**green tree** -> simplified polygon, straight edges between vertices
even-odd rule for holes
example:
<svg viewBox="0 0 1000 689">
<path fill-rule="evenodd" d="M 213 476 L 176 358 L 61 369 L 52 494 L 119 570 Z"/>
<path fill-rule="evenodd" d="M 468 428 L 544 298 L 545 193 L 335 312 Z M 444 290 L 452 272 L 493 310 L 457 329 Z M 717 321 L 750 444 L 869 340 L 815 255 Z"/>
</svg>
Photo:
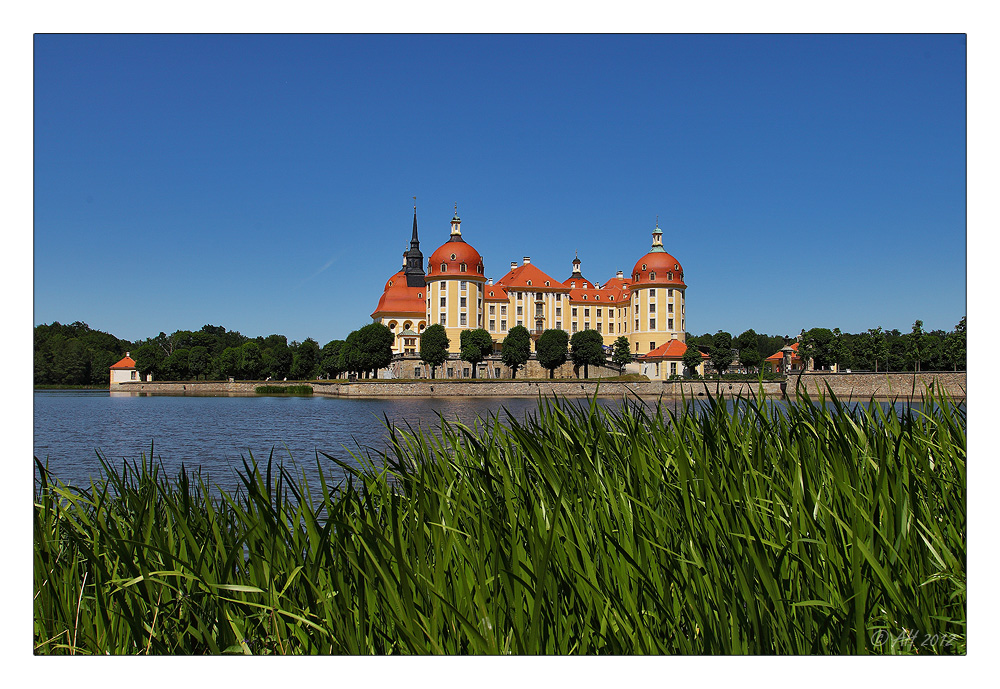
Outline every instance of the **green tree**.
<svg viewBox="0 0 1000 689">
<path fill-rule="evenodd" d="M 306 338 L 297 348 L 293 357 L 291 372 L 291 378 L 298 380 L 308 380 L 314 378 L 319 367 L 320 353 L 319 347 L 317 342 L 311 338 Z"/>
<path fill-rule="evenodd" d="M 145 380 L 150 373 L 154 374 L 154 378 L 159 376 L 159 367 L 166 357 L 162 349 L 157 343 L 147 342 L 135 348 L 133 358 L 136 363 L 136 368 L 141 378 Z"/>
<path fill-rule="evenodd" d="M 189 376 L 189 355 L 190 353 L 188 349 L 174 349 L 172 353 L 165 359 L 161 366 L 162 376 L 165 380 L 186 380 Z"/>
<path fill-rule="evenodd" d="M 63 341 L 53 353 L 52 368 L 55 382 L 68 385 L 83 385 L 89 383 L 90 371 L 90 365 L 89 358 L 84 348 L 76 338 L 71 338 Z"/>
<path fill-rule="evenodd" d="M 569 335 L 563 329 L 548 329 L 543 332 L 536 343 L 536 355 L 540 365 L 549 371 L 549 379 L 554 378 L 554 370 L 566 362 L 568 357 L 568 351 Z"/>
<path fill-rule="evenodd" d="M 477 364 L 488 356 L 493 350 L 493 341 L 489 332 L 484 329 L 463 330 L 460 335 L 460 358 L 464 361 L 469 362 L 472 366 L 472 377 L 474 380 L 477 376 L 476 372 Z"/>
<path fill-rule="evenodd" d="M 967 347 L 966 322 L 966 317 L 964 315 L 953 331 L 946 336 L 945 347 L 945 356 L 948 363 L 953 366 L 953 370 L 957 371 L 960 367 L 964 370 L 966 367 L 966 351 Z"/>
<path fill-rule="evenodd" d="M 606 363 L 606 357 L 603 348 L 603 337 L 594 330 L 587 329 L 574 334 L 570 341 L 570 357 L 577 367 L 582 365 L 584 369 L 584 379 L 589 378 L 589 365 L 599 366 Z"/>
<path fill-rule="evenodd" d="M 712 337 L 709 354 L 710 360 L 713 367 L 721 377 L 731 364 L 733 359 L 732 350 L 732 337 L 730 333 L 719 330 Z"/>
<path fill-rule="evenodd" d="M 763 362 L 763 357 L 755 345 L 739 350 L 738 356 L 740 364 L 746 369 L 747 373 L 751 373 L 759 369 Z"/>
<path fill-rule="evenodd" d="M 439 324 L 434 324 L 427 327 L 420 336 L 420 357 L 423 362 L 431 367 L 431 379 L 435 378 L 436 367 L 441 365 L 447 360 L 450 343 L 444 327 Z"/>
<path fill-rule="evenodd" d="M 199 376 L 206 376 L 210 368 L 210 357 L 209 350 L 203 346 L 195 346 L 190 349 L 188 359 L 188 367 L 189 373 L 193 378 L 197 380 Z"/>
<path fill-rule="evenodd" d="M 529 331 L 523 326 L 514 326 L 502 342 L 501 361 L 512 370 L 512 378 L 516 378 L 517 370 L 525 366 L 530 356 L 531 340 Z"/>
<path fill-rule="evenodd" d="M 240 374 L 240 351 L 239 347 L 226 347 L 216 359 L 215 366 L 219 375 L 223 378 L 237 378 Z"/>
<path fill-rule="evenodd" d="M 698 375 L 698 366 L 702 363 L 703 359 L 701 352 L 697 346 L 691 345 L 686 345 L 686 349 L 682 357 L 682 362 L 686 369 L 689 375 L 693 377 Z"/>
<path fill-rule="evenodd" d="M 249 380 L 256 380 L 261 378 L 264 370 L 264 363 L 259 345 L 256 341 L 249 341 L 240 346 L 240 371 L 242 378 Z"/>
<path fill-rule="evenodd" d="M 392 331 L 386 326 L 380 323 L 371 323 L 357 330 L 359 337 L 359 345 L 362 353 L 364 369 L 367 377 L 369 370 L 375 378 L 378 370 L 389 366 L 392 360 L 392 347 L 394 339 Z"/>
<path fill-rule="evenodd" d="M 349 333 L 340 349 L 338 366 L 341 371 L 346 371 L 359 376 L 363 373 L 366 364 L 364 354 L 361 347 L 360 342 L 361 337 L 358 331 L 353 331 Z"/>
<path fill-rule="evenodd" d="M 813 328 L 807 331 L 803 330 L 800 335 L 798 353 L 802 360 L 805 367 L 808 363 L 809 358 L 813 360 L 813 368 L 822 369 L 836 363 L 836 344 L 834 332 L 827 328 Z"/>
<path fill-rule="evenodd" d="M 620 372 L 624 372 L 625 366 L 629 363 L 633 361 L 633 356 L 631 350 L 629 341 L 627 337 L 623 335 L 618 337 L 615 341 L 613 346 L 612 361 L 619 366 Z"/>
<path fill-rule="evenodd" d="M 918 319 L 914 322 L 908 339 L 907 350 L 914 367 L 914 371 L 921 371 L 921 362 L 925 353 L 925 343 L 926 337 L 923 328 L 923 321 Z"/>
<path fill-rule="evenodd" d="M 342 348 L 345 344 L 343 340 L 332 340 L 322 347 L 321 358 L 321 370 L 330 378 L 337 378 L 343 370 L 340 367 L 340 353 Z"/>
</svg>

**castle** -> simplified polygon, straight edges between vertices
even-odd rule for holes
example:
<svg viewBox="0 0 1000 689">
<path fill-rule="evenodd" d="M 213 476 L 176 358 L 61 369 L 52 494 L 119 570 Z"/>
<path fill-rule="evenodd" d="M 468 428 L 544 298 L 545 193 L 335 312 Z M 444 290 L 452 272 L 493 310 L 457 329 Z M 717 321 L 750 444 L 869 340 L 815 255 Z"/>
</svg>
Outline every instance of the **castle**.
<svg viewBox="0 0 1000 689">
<path fill-rule="evenodd" d="M 571 334 L 591 328 L 601 334 L 607 348 L 623 335 L 628 339 L 633 356 L 650 362 L 668 352 L 676 362 L 685 349 L 685 292 L 684 271 L 677 259 L 665 251 L 658 222 L 652 233 L 652 248 L 638 259 L 628 278 L 621 272 L 604 282 L 593 282 L 582 275 L 580 258 L 574 258 L 571 275 L 560 282 L 523 257 L 521 265 L 511 262 L 509 271 L 498 280 L 488 279 L 482 255 L 463 238 L 457 204 L 448 239 L 431 254 L 425 265 L 419 243 L 415 208 L 410 246 L 403 254 L 403 267 L 388 279 L 372 318 L 388 327 L 395 336 L 393 354 L 418 355 L 420 335 L 428 325 L 440 323 L 446 329 L 452 354 L 460 350 L 460 333 L 467 329 L 484 328 L 492 335 L 497 350 L 511 328 L 524 325 L 535 339 L 546 329 L 559 328 Z"/>
</svg>

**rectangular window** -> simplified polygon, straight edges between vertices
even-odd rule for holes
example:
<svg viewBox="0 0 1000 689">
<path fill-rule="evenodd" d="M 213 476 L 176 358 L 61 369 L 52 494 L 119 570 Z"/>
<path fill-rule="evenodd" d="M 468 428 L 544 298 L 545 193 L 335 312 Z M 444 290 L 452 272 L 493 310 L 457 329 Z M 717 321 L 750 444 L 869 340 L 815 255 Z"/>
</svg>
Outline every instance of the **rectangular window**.
<svg viewBox="0 0 1000 689">
<path fill-rule="evenodd" d="M 590 316 L 590 310 L 589 308 L 585 308 L 584 311 L 584 316 L 585 318 L 589 318 Z"/>
<path fill-rule="evenodd" d="M 650 288 L 649 291 L 649 297 L 653 298 L 654 296 L 655 298 L 655 288 Z"/>
<path fill-rule="evenodd" d="M 494 377 L 496 378 L 500 378 L 501 374 L 501 369 L 497 366 L 494 370 Z"/>
<path fill-rule="evenodd" d="M 507 315 L 507 305 L 501 305 L 501 314 L 499 315 L 503 316 Z"/>
<path fill-rule="evenodd" d="M 638 331 L 639 329 L 639 319 L 636 319 L 635 322 L 635 330 Z"/>
<path fill-rule="evenodd" d="M 561 294 L 557 293 L 555 296 L 555 300 L 556 302 L 560 302 L 561 300 Z"/>
<path fill-rule="evenodd" d="M 467 314 L 465 313 L 461 313 L 460 316 L 460 325 L 463 326 L 467 325 Z"/>
<path fill-rule="evenodd" d="M 602 331 L 602 325 L 599 321 L 596 325 L 596 329 L 598 333 L 601 333 Z"/>
<path fill-rule="evenodd" d="M 555 312 L 556 317 L 560 317 L 561 315 L 561 307 L 556 307 Z"/>
<path fill-rule="evenodd" d="M 470 376 L 470 369 L 466 367 L 463 367 L 463 378 L 469 378 Z"/>
<path fill-rule="evenodd" d="M 655 305 L 656 307 L 655 303 L 650 303 L 649 306 L 649 312 L 651 313 L 655 313 L 656 310 Z"/>
<path fill-rule="evenodd" d="M 523 293 L 521 292 L 517 292 L 517 299 L 519 300 L 523 299 Z"/>
<path fill-rule="evenodd" d="M 589 322 L 585 322 L 584 324 L 584 328 L 585 330 L 589 330 L 590 329 L 589 325 L 590 326 Z"/>
<path fill-rule="evenodd" d="M 674 321 L 671 317 L 671 319 L 668 319 L 668 328 L 669 330 L 673 330 L 674 328 Z"/>
<path fill-rule="evenodd" d="M 415 367 L 414 370 L 414 377 L 416 378 L 420 378 L 421 376 L 421 368 L 419 367 Z"/>
<path fill-rule="evenodd" d="M 444 308 L 445 306 L 446 308 L 446 297 L 442 296 L 441 298 L 440 296 L 440 307 Z"/>
<path fill-rule="evenodd" d="M 577 307 L 572 307 L 571 310 L 571 316 L 573 317 L 577 317 L 578 313 L 578 311 Z"/>
<path fill-rule="evenodd" d="M 650 318 L 649 321 L 649 329 L 651 330 L 655 330 L 656 328 L 656 323 L 655 318 Z"/>
<path fill-rule="evenodd" d="M 674 307 L 673 303 L 668 303 L 668 313 L 673 313 L 674 309 Z"/>
<path fill-rule="evenodd" d="M 446 315 L 445 313 L 441 313 L 439 322 L 442 326 L 446 325 Z"/>
<path fill-rule="evenodd" d="M 649 344 L 650 346 L 649 348 L 651 352 L 652 351 L 655 349 L 655 342 L 651 341 Z"/>
<path fill-rule="evenodd" d="M 673 296 L 673 289 L 668 289 L 667 292 L 667 296 L 670 298 L 674 297 Z"/>
<path fill-rule="evenodd" d="M 655 368 L 655 376 L 658 377 L 660 376 L 660 364 L 661 363 L 657 362 Z"/>
<path fill-rule="evenodd" d="M 489 310 L 489 314 L 491 315 L 495 315 L 495 305 L 490 305 Z"/>
<path fill-rule="evenodd" d="M 572 322 L 572 332 L 575 333 L 576 333 L 578 329 L 578 325 L 576 321 Z"/>
<path fill-rule="evenodd" d="M 635 348 L 637 353 L 639 352 L 639 344 L 637 341 L 635 344 Z"/>
<path fill-rule="evenodd" d="M 638 299 L 634 306 L 634 310 L 636 314 L 639 314 L 639 309 L 640 309 L 638 301 Z"/>
<path fill-rule="evenodd" d="M 489 329 L 492 331 L 496 330 L 495 329 L 495 325 L 496 321 L 492 319 L 489 322 Z"/>
<path fill-rule="evenodd" d="M 451 378 L 454 377 L 454 369 L 450 367 L 448 368 L 447 369 L 447 377 Z"/>
<path fill-rule="evenodd" d="M 467 281 L 460 281 L 460 288 L 463 292 L 467 290 Z"/>
<path fill-rule="evenodd" d="M 467 307 L 467 298 L 465 297 L 460 297 L 460 307 L 463 308 Z"/>
<path fill-rule="evenodd" d="M 603 317 L 602 316 L 602 310 L 601 308 L 597 308 L 596 311 L 596 316 L 599 318 Z"/>
<path fill-rule="evenodd" d="M 520 319 L 518 319 L 516 325 L 519 326 L 523 326 L 523 321 Z"/>
<path fill-rule="evenodd" d="M 677 363 L 675 362 L 671 362 L 670 365 L 670 375 L 672 376 L 677 374 Z"/>
<path fill-rule="evenodd" d="M 506 331 L 507 329 L 507 321 L 505 320 L 501 320 L 500 325 L 500 331 Z"/>
<path fill-rule="evenodd" d="M 516 315 L 523 315 L 523 307 L 520 305 L 519 304 L 516 308 Z"/>
</svg>

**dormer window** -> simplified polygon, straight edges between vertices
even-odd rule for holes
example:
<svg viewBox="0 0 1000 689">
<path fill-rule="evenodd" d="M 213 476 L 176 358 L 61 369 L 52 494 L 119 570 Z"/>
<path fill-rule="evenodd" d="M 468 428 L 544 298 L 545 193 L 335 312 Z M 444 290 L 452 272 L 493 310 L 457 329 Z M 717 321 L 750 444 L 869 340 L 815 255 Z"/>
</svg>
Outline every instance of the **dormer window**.
<svg viewBox="0 0 1000 689">
<path fill-rule="evenodd" d="M 668 272 L 668 280 L 673 280 L 673 274 L 672 272 Z"/>
<path fill-rule="evenodd" d="M 655 280 L 656 274 L 655 272 L 650 272 L 649 277 L 650 280 Z"/>
<path fill-rule="evenodd" d="M 600 300 L 600 295 L 596 295 L 595 299 L 598 300 Z"/>
<path fill-rule="evenodd" d="M 647 267 L 647 265 L 646 264 L 642 264 L 641 269 L 642 271 L 646 271 Z"/>
<path fill-rule="evenodd" d="M 586 294 L 584 294 L 583 297 L 584 300 L 588 300 L 586 299 L 588 298 Z"/>
<path fill-rule="evenodd" d="M 442 263 L 440 266 L 440 271 L 442 272 L 446 272 L 447 268 L 447 264 L 446 263 Z"/>
<path fill-rule="evenodd" d="M 544 284 L 548 287 L 549 285 L 550 287 L 550 281 L 546 280 Z"/>
<path fill-rule="evenodd" d="M 422 298 L 422 293 L 418 293 L 418 298 Z"/>
<path fill-rule="evenodd" d="M 465 263 L 461 263 L 460 266 L 460 270 L 463 272 L 467 272 L 467 264 Z"/>
<path fill-rule="evenodd" d="M 575 281 L 571 281 L 571 288 L 575 289 L 576 285 Z"/>
<path fill-rule="evenodd" d="M 483 274 L 484 273 L 484 269 L 482 264 L 481 264 L 477 266 L 477 271 L 479 274 Z"/>
<path fill-rule="evenodd" d="M 675 270 L 679 270 L 679 265 L 675 263 L 674 271 Z"/>
<path fill-rule="evenodd" d="M 452 260 L 456 260 L 457 257 L 455 253 L 453 253 L 450 255 L 450 259 Z"/>
<path fill-rule="evenodd" d="M 393 283 L 394 282 L 390 280 L 387 285 L 388 287 L 392 287 Z"/>
<path fill-rule="evenodd" d="M 531 280 L 527 280 L 526 284 L 528 285 L 526 286 L 531 286 L 532 284 Z"/>
</svg>

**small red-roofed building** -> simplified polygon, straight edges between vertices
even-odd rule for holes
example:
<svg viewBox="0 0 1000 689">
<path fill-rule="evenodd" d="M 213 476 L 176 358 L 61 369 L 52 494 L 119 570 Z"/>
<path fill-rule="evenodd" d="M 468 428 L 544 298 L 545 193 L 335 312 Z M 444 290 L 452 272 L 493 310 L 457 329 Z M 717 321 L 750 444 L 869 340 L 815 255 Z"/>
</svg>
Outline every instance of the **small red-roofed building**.
<svg viewBox="0 0 1000 689">
<path fill-rule="evenodd" d="M 673 376 L 684 375 L 684 365 L 682 359 L 687 350 L 686 342 L 676 339 L 672 339 L 648 353 L 639 357 L 638 360 L 642 366 L 642 373 L 652 380 L 666 380 Z M 710 357 L 702 352 L 702 362 L 698 367 L 697 373 L 704 376 L 704 363 Z"/>
<path fill-rule="evenodd" d="M 795 371 L 802 368 L 802 359 L 797 353 L 799 343 L 795 342 L 788 346 L 788 345 L 770 356 L 765 358 L 764 365 L 769 366 L 771 371 L 777 373 Z"/>
<path fill-rule="evenodd" d="M 125 356 L 110 367 L 110 384 L 112 386 L 126 382 L 139 381 L 139 374 L 136 367 L 136 362 L 130 356 L 130 352 L 126 352 Z"/>
</svg>

